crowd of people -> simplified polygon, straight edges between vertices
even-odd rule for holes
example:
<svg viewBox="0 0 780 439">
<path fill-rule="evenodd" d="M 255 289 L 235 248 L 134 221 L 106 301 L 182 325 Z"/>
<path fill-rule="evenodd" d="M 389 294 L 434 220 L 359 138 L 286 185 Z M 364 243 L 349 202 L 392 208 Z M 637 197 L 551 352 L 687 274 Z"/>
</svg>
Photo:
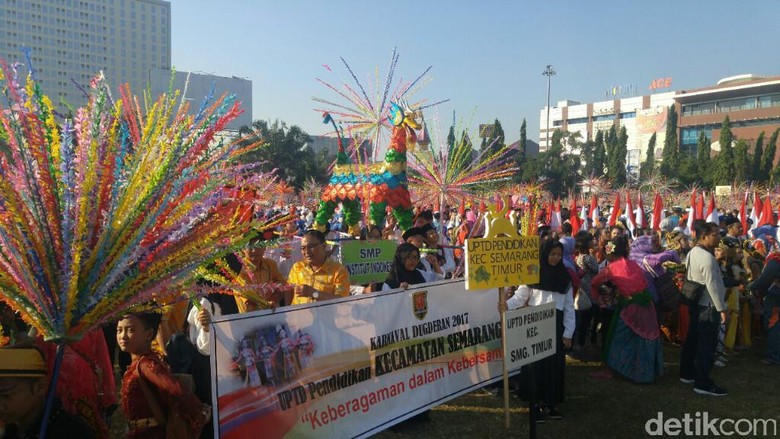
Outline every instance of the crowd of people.
<svg viewBox="0 0 780 439">
<path fill-rule="evenodd" d="M 311 229 L 315 212 L 305 209 L 278 230 L 258 230 L 245 251 L 225 257 L 225 264 L 239 276 L 272 286 L 269 295 L 215 294 L 165 307 L 163 312 L 129 312 L 118 321 L 86 336 L 81 342 L 67 345 L 52 412 L 44 419 L 44 400 L 52 372 L 53 347 L 34 336 L 9 308 L 1 313 L 3 330 L 13 344 L 0 349 L 0 421 L 4 425 L 3 438 L 37 437 L 42 422 L 49 426 L 49 437 L 100 437 L 107 437 L 114 410 L 120 407 L 127 422 L 126 437 L 163 438 L 175 427 L 206 439 L 213 436 L 210 414 L 209 324 L 214 316 L 249 312 L 267 307 L 292 306 L 461 277 L 464 239 L 479 237 L 483 230 L 477 212 L 444 208 L 442 212 L 416 209 L 414 227 L 400 231 L 392 214 L 384 224 L 363 227 L 360 240 L 384 239 L 398 242 L 390 270 L 384 282 L 351 286 L 348 272 L 333 253 L 341 240 L 352 239 L 339 231 L 342 220 L 337 212 L 327 233 Z M 682 346 L 679 381 L 692 385 L 695 393 L 714 396 L 728 395 L 712 378 L 712 367 L 727 367 L 729 357 L 749 347 L 758 336 L 766 342 L 764 363 L 780 366 L 780 257 L 773 226 L 758 227 L 747 234 L 733 213 L 721 215 L 719 224 L 694 221 L 689 230 L 683 230 L 679 211 L 672 210 L 658 231 L 634 229 L 632 234 L 623 224 L 586 223 L 586 229 L 575 232 L 567 221 L 554 231 L 548 224 L 538 224 L 541 242 L 539 283 L 517 286 L 506 303 L 499 303 L 499 310 L 556 303 L 557 354 L 525 367 L 517 387 L 523 397 L 535 396 L 535 421 L 563 418 L 565 355 L 603 360 L 604 368 L 593 377 L 607 380 L 617 374 L 634 383 L 653 383 L 663 372 L 662 341 Z M 274 357 L 285 355 L 282 342 L 270 340 L 257 349 L 241 341 L 235 361 L 249 386 L 271 385 L 284 378 Z M 698 286 L 700 293 L 689 301 L 679 293 L 686 283 Z M 295 347 L 304 338 L 300 333 L 290 345 L 311 355 L 313 346 Z M 288 363 L 303 369 L 309 362 L 289 359 Z M 534 389 L 526 378 L 535 374 Z M 117 396 L 117 377 L 122 387 Z"/>
</svg>

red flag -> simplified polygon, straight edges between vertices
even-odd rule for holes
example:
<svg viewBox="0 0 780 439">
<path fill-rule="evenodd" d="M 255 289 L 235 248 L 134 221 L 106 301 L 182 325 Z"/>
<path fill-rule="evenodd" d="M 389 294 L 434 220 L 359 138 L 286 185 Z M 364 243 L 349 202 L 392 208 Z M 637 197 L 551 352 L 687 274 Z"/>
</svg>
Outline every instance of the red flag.
<svg viewBox="0 0 780 439">
<path fill-rule="evenodd" d="M 755 228 L 759 226 L 759 222 L 761 214 L 763 210 L 763 204 L 761 200 L 759 195 L 754 191 L 754 201 L 751 212 L 750 217 L 753 222 L 751 228 Z"/>
<path fill-rule="evenodd" d="M 696 207 L 697 203 L 697 194 L 696 189 L 692 190 L 690 206 L 686 226 L 686 231 L 689 235 L 693 235 L 693 229 L 692 224 L 697 219 L 697 211 Z"/>
<path fill-rule="evenodd" d="M 748 231 L 747 222 L 746 207 L 748 196 L 748 192 L 746 191 L 740 207 L 739 216 L 740 221 L 742 226 L 744 236 Z"/>
<path fill-rule="evenodd" d="M 643 204 L 641 192 L 639 192 L 638 197 L 638 206 L 635 219 L 635 225 L 642 229 L 647 229 L 647 221 Z"/>
<path fill-rule="evenodd" d="M 483 200 L 480 200 L 479 209 L 479 210 L 483 215 L 487 210 L 487 209 L 485 204 Z"/>
<path fill-rule="evenodd" d="M 610 227 L 616 224 L 616 222 L 619 217 L 621 209 L 620 210 L 621 201 L 619 192 L 616 192 L 616 196 L 614 204 L 608 222 L 608 226 Z"/>
<path fill-rule="evenodd" d="M 652 228 L 655 232 L 660 230 L 660 224 L 662 220 L 663 212 L 663 206 L 661 197 L 659 193 L 656 193 L 653 205 Z"/>
<path fill-rule="evenodd" d="M 597 228 L 599 224 L 600 215 L 600 211 L 598 205 L 596 195 L 592 195 L 590 207 L 590 215 L 592 223 L 590 227 Z"/>
<path fill-rule="evenodd" d="M 579 212 L 577 208 L 576 202 L 576 198 L 572 195 L 571 198 L 570 215 L 569 219 L 572 226 L 572 236 L 577 234 L 579 231 L 581 226 L 581 222 L 579 216 Z"/>
<path fill-rule="evenodd" d="M 773 219 L 773 215 L 770 197 L 768 195 L 762 204 L 762 210 L 758 226 L 760 227 L 767 224 L 771 225 L 774 223 Z"/>
<path fill-rule="evenodd" d="M 635 231 L 636 227 L 634 216 L 634 210 L 633 208 L 630 194 L 627 191 L 626 196 L 626 226 L 630 231 L 633 236 Z"/>
<path fill-rule="evenodd" d="M 704 193 L 701 193 L 697 200 L 696 205 L 697 212 L 696 217 L 696 219 L 703 219 L 705 218 L 704 211 Z"/>
<path fill-rule="evenodd" d="M 466 207 L 465 198 L 462 198 L 460 205 L 458 209 L 458 214 L 462 215 L 461 216 L 465 215 L 465 211 Z"/>
<path fill-rule="evenodd" d="M 719 224 L 719 223 L 715 201 L 714 192 L 710 192 L 711 197 L 709 203 L 705 217 L 705 220 L 709 223 Z"/>
<path fill-rule="evenodd" d="M 498 211 L 503 210 L 503 201 L 500 195 L 498 194 L 495 195 L 495 200 L 496 206 Z"/>
</svg>

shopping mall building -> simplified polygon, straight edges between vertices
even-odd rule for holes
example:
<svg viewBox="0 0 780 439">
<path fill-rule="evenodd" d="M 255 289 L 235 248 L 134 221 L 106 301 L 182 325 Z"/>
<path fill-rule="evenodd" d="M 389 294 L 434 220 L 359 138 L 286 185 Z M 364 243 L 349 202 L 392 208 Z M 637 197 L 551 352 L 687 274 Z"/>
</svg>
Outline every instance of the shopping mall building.
<svg viewBox="0 0 780 439">
<path fill-rule="evenodd" d="M 540 151 L 545 151 L 555 129 L 580 133 L 582 141 L 593 140 L 598 131 L 608 131 L 613 124 L 618 128 L 625 126 L 628 137 L 627 167 L 635 169 L 645 159 L 648 142 L 652 134 L 656 134 L 656 157 L 660 158 L 666 130 L 667 114 L 670 106 L 674 104 L 678 117 L 678 137 L 682 151 L 692 154 L 696 153 L 699 134 L 703 132 L 713 142 L 712 149 L 718 152 L 720 128 L 725 117 L 729 116 L 734 138 L 746 140 L 751 149 L 756 139 L 763 130 L 767 139 L 780 125 L 780 76 L 766 77 L 747 74 L 729 77 L 721 80 L 714 86 L 688 90 L 668 91 L 642 96 L 618 98 L 621 90 L 615 87 L 605 93 L 616 95 L 614 99 L 584 104 L 571 101 L 561 101 L 549 109 L 549 131 L 547 119 L 547 107 L 542 109 L 540 117 Z M 651 88 L 661 89 L 671 84 L 671 78 L 651 82 Z M 637 88 L 625 87 L 629 92 Z"/>
</svg>

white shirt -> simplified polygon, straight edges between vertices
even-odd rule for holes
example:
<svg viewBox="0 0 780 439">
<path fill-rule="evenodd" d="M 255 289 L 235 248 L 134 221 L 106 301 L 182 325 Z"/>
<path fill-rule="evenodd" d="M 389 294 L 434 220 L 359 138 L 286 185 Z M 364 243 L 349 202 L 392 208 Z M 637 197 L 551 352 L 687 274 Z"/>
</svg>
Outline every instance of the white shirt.
<svg viewBox="0 0 780 439">
<path fill-rule="evenodd" d="M 525 285 L 519 286 L 513 297 L 507 300 L 507 309 L 514 309 L 526 306 L 537 306 L 555 301 L 556 309 L 563 312 L 563 319 L 564 327 L 563 338 L 571 339 L 575 329 L 575 313 L 572 287 L 570 283 L 565 294 L 531 288 Z"/>
<path fill-rule="evenodd" d="M 190 310 L 186 320 L 189 324 L 189 337 L 190 341 L 198 350 L 202 355 L 210 355 L 210 334 L 204 328 L 197 319 L 197 315 L 199 311 L 198 307 L 193 306 Z M 207 298 L 201 298 L 200 301 L 201 306 L 209 311 L 212 315 L 212 317 L 221 316 L 221 307 L 217 304 L 212 304 Z"/>
</svg>

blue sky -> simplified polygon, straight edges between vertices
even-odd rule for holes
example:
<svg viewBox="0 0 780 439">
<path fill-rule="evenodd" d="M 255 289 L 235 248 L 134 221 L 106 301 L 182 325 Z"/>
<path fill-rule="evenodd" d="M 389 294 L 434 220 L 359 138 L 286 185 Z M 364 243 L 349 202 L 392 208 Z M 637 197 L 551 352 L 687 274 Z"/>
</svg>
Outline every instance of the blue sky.
<svg viewBox="0 0 780 439">
<path fill-rule="evenodd" d="M 541 74 L 547 64 L 552 64 L 557 73 L 552 79 L 551 102 L 568 99 L 584 102 L 603 100 L 605 90 L 615 84 L 636 84 L 639 95 L 648 93 L 648 85 L 654 78 L 672 77 L 672 90 L 709 86 L 724 77 L 744 73 L 780 76 L 780 58 L 778 54 L 780 2 L 772 0 L 730 1 L 684 1 L 658 0 L 650 2 L 580 0 L 544 1 L 359 1 L 172 0 L 172 60 L 176 69 L 250 78 L 253 82 L 253 119 L 279 119 L 299 126 L 313 136 L 327 132 L 311 97 L 338 98 L 314 79 L 319 77 L 339 86 L 338 76 L 349 78 L 338 57 L 345 57 L 363 84 L 373 81 L 375 68 L 384 79 L 394 46 L 401 55 L 395 78 L 412 79 L 432 65 L 431 80 L 417 95 L 432 100 L 451 99 L 425 114 L 447 130 L 454 110 L 458 124 L 476 134 L 478 124 L 500 119 L 509 142 L 517 140 L 522 119 L 527 118 L 529 138 L 539 140 L 539 115 L 546 102 L 546 78 Z M 321 65 L 330 65 L 339 76 L 327 72 Z"/>
</svg>

